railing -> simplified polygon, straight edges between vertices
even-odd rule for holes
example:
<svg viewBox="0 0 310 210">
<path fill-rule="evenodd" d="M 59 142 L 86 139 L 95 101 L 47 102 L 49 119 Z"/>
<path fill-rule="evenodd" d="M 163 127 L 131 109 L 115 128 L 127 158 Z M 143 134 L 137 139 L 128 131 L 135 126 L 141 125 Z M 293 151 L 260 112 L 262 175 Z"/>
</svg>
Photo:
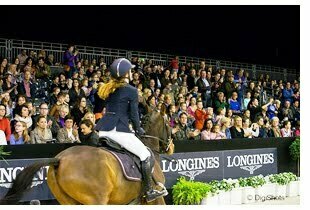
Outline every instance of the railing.
<svg viewBox="0 0 310 210">
<path fill-rule="evenodd" d="M 235 70 L 242 68 L 250 73 L 250 76 L 255 79 L 261 74 L 269 74 L 272 79 L 279 79 L 288 80 L 296 79 L 300 76 L 296 69 L 292 69 L 263 65 L 258 65 L 246 63 L 219 60 L 184 56 L 179 56 L 179 61 L 181 65 L 191 62 L 198 66 L 201 61 L 205 61 L 206 65 L 210 65 L 214 66 L 218 69 L 223 68 Z M 133 57 L 138 57 L 146 59 L 152 59 L 154 64 L 159 65 L 168 66 L 170 61 L 175 56 L 167 54 L 155 53 L 137 51 L 133 51 L 121 49 L 102 48 L 100 47 L 83 46 L 77 45 L 78 50 L 81 58 L 90 60 L 95 59 L 98 61 L 103 56 L 105 63 L 110 64 L 115 58 L 122 57 L 130 58 Z M 44 49 L 47 54 L 53 54 L 56 62 L 61 62 L 63 58 L 63 54 L 67 47 L 67 44 L 57 43 L 43 42 L 23 40 L 5 39 L 0 39 L 0 55 L 7 57 L 11 62 L 20 53 L 22 49 L 38 51 Z"/>
</svg>

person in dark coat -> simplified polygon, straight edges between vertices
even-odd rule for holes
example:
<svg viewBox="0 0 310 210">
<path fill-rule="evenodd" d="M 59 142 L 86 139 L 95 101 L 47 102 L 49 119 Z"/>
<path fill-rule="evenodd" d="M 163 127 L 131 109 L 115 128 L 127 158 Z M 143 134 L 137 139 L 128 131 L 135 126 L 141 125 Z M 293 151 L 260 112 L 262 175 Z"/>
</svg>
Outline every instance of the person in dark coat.
<svg viewBox="0 0 310 210">
<path fill-rule="evenodd" d="M 79 136 L 80 138 L 81 143 L 90 146 L 97 146 L 99 141 L 99 137 L 97 133 L 94 130 L 94 124 L 89 119 L 85 119 L 80 122 L 80 126 L 81 132 Z"/>
<path fill-rule="evenodd" d="M 132 121 L 133 128 L 138 135 L 144 135 L 145 131 L 140 126 L 138 110 L 138 90 L 129 84 L 129 80 L 131 77 L 131 69 L 134 68 L 130 61 L 124 58 L 121 58 L 114 60 L 110 67 L 110 70 L 112 78 L 108 83 L 100 87 L 98 94 L 106 103 L 106 111 L 105 116 L 100 119 L 94 129 L 99 131 L 99 137 L 107 137 L 113 140 L 132 153 L 139 157 L 142 162 L 142 175 L 145 182 L 146 193 L 145 196 L 148 203 L 160 197 L 165 195 L 165 190 L 159 191 L 153 189 L 150 163 L 150 153 L 143 143 L 141 142 L 129 128 L 129 119 Z"/>
</svg>

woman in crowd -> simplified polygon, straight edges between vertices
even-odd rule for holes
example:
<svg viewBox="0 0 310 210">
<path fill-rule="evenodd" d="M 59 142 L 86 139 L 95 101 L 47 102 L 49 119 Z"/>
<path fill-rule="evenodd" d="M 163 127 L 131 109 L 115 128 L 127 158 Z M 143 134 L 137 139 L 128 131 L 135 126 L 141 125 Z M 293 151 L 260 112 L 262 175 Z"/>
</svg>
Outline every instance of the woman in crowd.
<svg viewBox="0 0 310 210">
<path fill-rule="evenodd" d="M 159 97 L 161 93 L 161 90 L 158 88 L 157 87 L 154 94 L 156 101 L 156 105 L 159 101 Z"/>
<path fill-rule="evenodd" d="M 15 108 L 13 105 L 13 117 L 15 117 L 15 114 L 18 113 L 21 108 L 21 106 L 27 102 L 26 96 L 21 94 L 19 94 L 16 99 L 16 103 Z"/>
<path fill-rule="evenodd" d="M 1 105 L 2 104 L 6 106 L 6 117 L 9 119 L 11 119 L 13 115 L 13 104 L 12 100 L 10 96 L 11 95 L 7 93 L 5 94 L 4 95 L 4 96 L 1 101 Z"/>
<path fill-rule="evenodd" d="M 228 117 L 223 117 L 220 122 L 221 126 L 221 132 L 225 134 L 226 138 L 227 139 L 231 139 L 232 137 L 231 138 L 230 125 L 230 119 L 226 118 Z"/>
<path fill-rule="evenodd" d="M 259 133 L 257 137 L 260 138 L 266 138 L 269 136 L 267 135 L 268 133 L 265 126 L 264 122 L 264 118 L 262 116 L 258 116 L 257 119 L 257 123 L 259 127 Z"/>
<path fill-rule="evenodd" d="M 191 97 L 190 100 L 190 104 L 187 109 L 188 117 L 193 119 L 194 121 L 195 117 L 195 112 L 197 108 L 196 99 L 195 97 Z"/>
<path fill-rule="evenodd" d="M 42 116 L 39 116 L 37 120 L 35 129 L 30 133 L 31 139 L 31 143 L 34 144 L 42 144 L 47 143 L 51 141 L 52 141 L 52 134 L 51 130 L 47 127 L 47 121 L 46 117 Z"/>
<path fill-rule="evenodd" d="M 295 125 L 296 128 L 294 132 L 294 136 L 300 136 L 300 122 L 299 119 L 296 123 L 296 127 Z"/>
<path fill-rule="evenodd" d="M 24 71 L 29 70 L 32 76 L 34 76 L 36 71 L 35 65 L 33 63 L 33 59 L 30 57 L 28 57 L 25 62 L 25 67 L 24 65 L 23 72 L 26 72 Z"/>
<path fill-rule="evenodd" d="M 11 134 L 10 139 L 10 145 L 16 145 L 21 144 L 30 143 L 30 138 L 28 134 L 27 124 L 24 122 L 17 121 L 14 126 L 15 127 L 15 131 Z"/>
<path fill-rule="evenodd" d="M 281 132 L 281 136 L 284 137 L 293 137 L 293 133 L 291 129 L 291 122 L 287 120 L 288 121 L 284 121 L 283 126 L 284 127 L 280 130 Z"/>
<path fill-rule="evenodd" d="M 2 86 L 2 88 L 4 92 L 7 91 L 8 91 L 8 94 L 9 92 L 11 98 L 14 99 L 15 95 L 16 96 L 14 87 L 15 87 L 12 81 L 13 76 L 10 74 L 5 74 L 4 78 L 4 82 Z"/>
<path fill-rule="evenodd" d="M 150 113 L 156 109 L 156 99 L 154 95 L 150 95 L 152 96 L 149 96 L 146 102 L 146 108 L 148 113 Z"/>
<path fill-rule="evenodd" d="M 81 120 L 88 111 L 87 106 L 87 101 L 85 97 L 81 97 L 80 99 L 79 97 L 74 107 L 72 108 L 71 112 L 71 116 L 73 116 L 74 120 L 77 125 L 79 124 Z"/>
<path fill-rule="evenodd" d="M 88 78 L 83 78 L 81 82 L 82 86 L 81 88 L 84 92 L 86 97 L 87 97 L 89 96 L 92 89 L 92 87 L 89 87 L 89 83 Z"/>
<path fill-rule="evenodd" d="M 11 123 L 11 128 L 13 132 L 14 130 L 14 126 L 17 121 L 24 122 L 26 123 L 28 131 L 32 130 L 31 129 L 31 127 L 33 123 L 31 116 L 29 115 L 29 111 L 28 107 L 24 104 L 20 106 L 20 109 L 19 109 Z"/>
<path fill-rule="evenodd" d="M 269 135 L 267 136 L 272 137 L 282 137 L 281 134 L 281 132 L 279 126 L 279 118 L 277 117 L 273 117 L 271 120 L 271 127 L 269 133 Z"/>
<path fill-rule="evenodd" d="M 201 140 L 212 140 L 216 137 L 215 133 L 212 132 L 213 123 L 211 119 L 207 119 L 205 122 L 205 124 L 204 128 L 205 128 L 201 133 Z"/>
<path fill-rule="evenodd" d="M 8 67 L 8 62 L 7 58 L 3 58 L 0 65 L 0 76 L 4 76 L 7 71 Z"/>
<path fill-rule="evenodd" d="M 250 118 L 251 114 L 249 110 L 245 110 L 243 114 L 243 119 L 249 119 L 250 125 L 252 123 Z"/>
<path fill-rule="evenodd" d="M 83 89 L 81 89 L 79 80 L 77 79 L 73 79 L 73 85 L 71 89 L 70 89 L 68 93 L 69 93 L 70 100 L 69 105 L 72 106 L 77 102 L 78 98 L 85 97 L 86 97 L 85 93 Z"/>
<path fill-rule="evenodd" d="M 243 131 L 242 124 L 242 118 L 240 116 L 236 116 L 234 119 L 234 126 L 231 127 L 230 130 L 232 138 L 232 139 L 237 138 L 244 138 L 245 136 L 244 129 Z"/>
<path fill-rule="evenodd" d="M 168 112 L 167 114 L 169 122 L 170 122 L 170 127 L 172 127 L 172 128 L 176 125 L 177 121 L 178 116 L 177 118 L 176 108 L 175 105 L 171 105 L 173 104 L 169 105 L 167 110 Z"/>
<path fill-rule="evenodd" d="M 57 120 L 56 118 L 56 120 L 60 128 L 64 128 L 65 126 L 65 118 L 69 113 L 69 109 L 68 105 L 62 105 L 60 108 L 59 112 L 59 116 Z"/>
<path fill-rule="evenodd" d="M 187 107 L 189 107 L 191 103 L 191 98 L 194 96 L 189 92 L 188 92 L 185 97 L 185 102 Z"/>
<path fill-rule="evenodd" d="M 98 142 L 99 142 L 99 138 L 98 134 L 94 131 L 94 124 L 89 119 L 85 119 L 81 121 L 80 125 L 81 133 L 79 137 L 82 144 L 85 144 L 91 146 L 97 146 Z"/>
<path fill-rule="evenodd" d="M 60 92 L 57 96 L 57 100 L 55 104 L 51 107 L 49 115 L 53 116 L 56 119 L 60 118 L 59 117 L 59 111 L 62 105 L 66 105 L 69 106 L 65 101 L 66 94 L 64 92 Z"/>
<path fill-rule="evenodd" d="M 33 104 L 33 103 L 29 101 L 24 104 L 28 107 L 29 112 L 29 116 L 31 117 L 36 115 L 36 108 Z"/>
<path fill-rule="evenodd" d="M 213 126 L 211 131 L 212 131 L 213 134 L 214 132 L 214 138 L 212 139 L 216 140 L 221 139 L 226 139 L 226 137 L 225 133 L 221 132 L 221 129 L 219 125 L 217 124 Z"/>
<path fill-rule="evenodd" d="M 89 120 L 93 123 L 94 127 L 96 125 L 95 120 L 96 122 L 95 115 L 93 112 L 89 111 L 84 115 L 85 116 L 81 119 L 84 120 Z"/>
<path fill-rule="evenodd" d="M 225 109 L 221 108 L 218 108 L 216 114 L 215 122 L 216 124 L 221 125 L 221 120 L 224 116 L 225 118 L 225 113 L 226 113 Z"/>
<path fill-rule="evenodd" d="M 15 58 L 15 60 L 14 58 L 12 63 L 16 65 L 16 71 L 19 72 L 20 70 L 20 61 L 18 57 Z"/>
<path fill-rule="evenodd" d="M 231 109 L 227 109 L 226 112 L 226 116 L 230 121 L 230 126 L 229 127 L 233 126 L 234 124 L 233 113 Z"/>
<path fill-rule="evenodd" d="M 247 90 L 245 98 L 243 100 L 243 109 L 247 109 L 249 103 L 251 99 L 251 93 L 252 92 L 248 91 Z"/>
</svg>

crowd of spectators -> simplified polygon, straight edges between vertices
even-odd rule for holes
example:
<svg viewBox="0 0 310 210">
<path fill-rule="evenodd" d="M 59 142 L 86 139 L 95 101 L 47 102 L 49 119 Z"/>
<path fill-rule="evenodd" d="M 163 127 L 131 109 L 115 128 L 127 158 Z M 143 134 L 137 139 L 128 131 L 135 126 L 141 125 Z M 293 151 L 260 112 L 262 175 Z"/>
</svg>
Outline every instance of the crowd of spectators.
<svg viewBox="0 0 310 210">
<path fill-rule="evenodd" d="M 139 96 L 139 111 L 141 122 L 149 112 L 156 110 L 166 114 L 169 120 L 174 141 L 187 140 L 209 140 L 243 138 L 291 137 L 300 135 L 300 96 L 299 91 L 300 85 L 298 80 L 291 81 L 271 80 L 269 75 L 260 75 L 258 79 L 250 78 L 249 73 L 242 69 L 218 69 L 213 66 L 207 66 L 205 62 L 180 64 L 177 56 L 170 61 L 168 66 L 156 65 L 151 61 L 136 57 L 130 58 L 133 65 L 131 85 L 137 88 Z M 90 60 L 84 59 L 71 44 L 66 51 L 62 62 L 56 63 L 52 55 L 46 55 L 44 49 L 38 52 L 22 50 L 20 54 L 11 61 L 2 57 L 0 63 L 0 138 L 5 138 L 4 144 L 34 144 L 54 142 L 67 143 L 79 142 L 91 145 L 97 144 L 99 138 L 94 128 L 95 123 L 105 114 L 104 101 L 96 94 L 99 87 L 110 81 L 110 74 L 109 69 L 103 58 Z M 64 71 L 52 77 L 50 66 L 61 64 Z M 44 97 L 37 95 L 43 91 Z"/>
</svg>

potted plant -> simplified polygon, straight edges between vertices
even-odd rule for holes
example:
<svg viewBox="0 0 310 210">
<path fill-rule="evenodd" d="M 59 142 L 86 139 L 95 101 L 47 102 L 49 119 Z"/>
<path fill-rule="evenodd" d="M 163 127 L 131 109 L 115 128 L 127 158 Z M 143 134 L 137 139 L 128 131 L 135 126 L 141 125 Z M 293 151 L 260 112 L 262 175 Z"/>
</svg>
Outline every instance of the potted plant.
<svg viewBox="0 0 310 210">
<path fill-rule="evenodd" d="M 287 176 L 290 181 L 286 186 L 287 186 L 286 191 L 286 196 L 291 197 L 300 195 L 299 194 L 299 188 L 300 182 L 297 176 L 294 174 L 290 172 L 286 174 L 288 175 Z"/>
<path fill-rule="evenodd" d="M 231 183 L 230 183 L 225 179 L 224 179 L 220 181 L 216 180 L 212 180 L 214 181 L 209 182 L 209 185 L 211 185 L 214 192 L 218 192 L 218 202 L 219 204 L 223 204 L 225 205 L 230 204 L 231 196 L 230 190 L 231 191 L 233 187 Z"/>
<path fill-rule="evenodd" d="M 200 182 L 192 181 L 187 181 L 184 177 L 180 177 L 177 182 L 172 188 L 173 203 L 177 205 L 193 205 L 202 203 L 202 200 L 207 197 L 211 194 L 211 186 L 208 184 Z"/>
<path fill-rule="evenodd" d="M 275 183 L 276 185 L 276 190 L 275 195 L 278 196 L 285 197 L 286 195 L 286 186 L 290 181 L 290 179 L 287 173 L 282 173 L 278 174 L 274 174 L 269 176 L 269 179 L 271 183 Z"/>
<path fill-rule="evenodd" d="M 255 188 L 254 188 L 250 186 L 249 186 L 248 182 L 248 178 L 242 178 L 242 177 L 238 179 L 239 186 L 243 188 L 242 193 L 242 202 L 243 204 L 254 203 L 255 201 Z"/>
<path fill-rule="evenodd" d="M 297 137 L 293 143 L 292 141 L 292 143 L 289 147 L 289 152 L 292 159 L 292 160 L 297 161 L 297 175 L 300 176 L 300 165 L 299 167 L 300 161 L 300 137 Z"/>
<path fill-rule="evenodd" d="M 261 186 L 259 191 L 257 191 L 258 195 L 262 196 L 266 196 L 270 195 L 275 196 L 276 194 L 276 183 L 271 182 L 269 177 L 273 175 L 268 175 L 264 177 L 265 183 L 265 184 Z"/>
<path fill-rule="evenodd" d="M 242 199 L 243 187 L 240 187 L 239 184 L 238 179 L 233 179 L 229 178 L 228 180 L 227 178 L 227 182 L 231 184 L 232 188 L 230 192 L 230 204 L 238 205 L 242 204 Z"/>
</svg>

